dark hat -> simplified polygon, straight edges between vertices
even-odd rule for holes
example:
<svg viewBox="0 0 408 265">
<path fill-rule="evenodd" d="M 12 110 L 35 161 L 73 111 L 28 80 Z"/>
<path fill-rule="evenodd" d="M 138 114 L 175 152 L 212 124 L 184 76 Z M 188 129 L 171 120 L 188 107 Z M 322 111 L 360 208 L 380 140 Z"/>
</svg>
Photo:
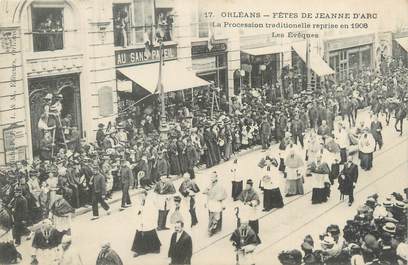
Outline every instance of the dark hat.
<svg viewBox="0 0 408 265">
<path fill-rule="evenodd" d="M 301 245 L 301 249 L 304 251 L 309 251 L 313 250 L 313 246 L 307 242 L 303 242 Z"/>
<path fill-rule="evenodd" d="M 329 233 L 333 234 L 331 235 L 336 235 L 340 234 L 340 230 L 338 225 L 332 224 L 328 226 L 326 231 Z"/>
<path fill-rule="evenodd" d="M 41 173 L 39 171 L 35 170 L 30 170 L 29 173 L 30 176 L 37 176 Z"/>
<path fill-rule="evenodd" d="M 396 208 L 403 209 L 406 207 L 405 203 L 402 201 L 395 201 L 395 204 L 394 205 Z"/>
<path fill-rule="evenodd" d="M 178 196 L 178 195 L 174 197 L 174 201 L 177 202 L 181 202 L 181 200 L 182 200 L 180 196 Z"/>
<path fill-rule="evenodd" d="M 400 193 L 394 192 L 391 194 L 397 201 L 403 201 L 404 200 L 402 195 Z"/>
<path fill-rule="evenodd" d="M 104 124 L 103 123 L 99 123 L 98 126 L 99 128 L 103 128 L 104 126 Z"/>
<path fill-rule="evenodd" d="M 246 184 L 254 185 L 253 184 L 253 183 L 252 179 L 248 179 L 246 182 Z"/>
</svg>

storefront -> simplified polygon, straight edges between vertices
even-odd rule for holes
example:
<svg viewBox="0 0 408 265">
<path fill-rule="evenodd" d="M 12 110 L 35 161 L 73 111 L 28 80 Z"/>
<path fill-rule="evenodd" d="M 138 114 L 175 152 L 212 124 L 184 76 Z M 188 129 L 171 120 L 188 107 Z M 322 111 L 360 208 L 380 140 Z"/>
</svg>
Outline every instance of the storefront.
<svg viewBox="0 0 408 265">
<path fill-rule="evenodd" d="M 157 114 L 159 99 L 158 95 L 159 91 L 158 87 L 160 64 L 159 66 L 160 54 L 159 46 L 155 46 L 150 50 L 142 48 L 119 50 L 115 51 L 116 66 L 117 72 L 116 76 L 117 80 L 117 91 L 119 98 L 119 113 L 124 113 L 124 110 L 133 110 L 139 113 L 150 113 L 157 118 Z M 194 90 L 210 84 L 206 81 L 196 76 L 191 67 L 184 62 L 177 60 L 177 48 L 176 44 L 170 44 L 162 46 L 162 54 L 164 62 L 161 68 L 161 82 L 165 95 L 166 112 L 169 120 L 176 116 L 179 109 L 185 106 L 189 107 L 193 104 L 194 98 Z"/>
<path fill-rule="evenodd" d="M 30 109 L 31 131 L 33 155 L 38 157 L 44 138 L 44 130 L 41 125 L 43 120 L 49 126 L 54 125 L 57 127 L 49 131 L 53 141 L 55 148 L 65 147 L 73 137 L 81 137 L 80 132 L 82 132 L 81 103 L 80 89 L 79 74 L 56 75 L 55 76 L 32 78 L 28 78 L 28 86 Z M 46 117 L 47 112 L 51 114 Z"/>
<path fill-rule="evenodd" d="M 408 66 L 408 32 L 403 32 L 405 33 L 394 34 L 393 36 L 392 49 L 392 53 L 393 57 L 403 64 L 403 65 Z"/>
<path fill-rule="evenodd" d="M 358 36 L 336 39 L 325 40 L 324 44 L 325 48 L 325 56 L 328 60 L 330 67 L 335 70 L 337 80 L 344 80 L 350 78 L 356 78 L 363 71 L 374 68 L 374 44 L 375 38 L 374 34 L 367 34 L 369 35 Z"/>
<path fill-rule="evenodd" d="M 209 44 L 208 41 L 192 42 L 191 52 L 192 58 L 192 70 L 196 72 L 197 76 L 211 83 L 213 83 L 215 87 L 219 87 L 221 94 L 226 96 L 227 98 L 229 97 L 228 88 L 228 68 L 227 45 L 227 40 L 216 40 Z"/>
<path fill-rule="evenodd" d="M 325 79 L 333 76 L 335 72 L 320 56 L 315 50 L 311 48 L 311 45 L 309 45 L 309 54 L 307 54 L 307 42 L 301 41 L 292 44 L 292 67 L 289 71 L 288 80 L 292 85 L 294 93 L 298 93 L 303 90 L 307 89 L 307 61 L 309 57 L 310 77 L 310 85 L 311 89 L 321 89 L 321 86 Z"/>
<path fill-rule="evenodd" d="M 270 86 L 280 82 L 281 71 L 283 64 L 283 53 L 286 49 L 285 46 L 278 45 L 263 47 L 245 49 L 241 51 L 241 68 L 246 72 L 243 78 L 243 85 L 247 85 L 251 87 L 261 87 L 266 84 Z"/>
</svg>

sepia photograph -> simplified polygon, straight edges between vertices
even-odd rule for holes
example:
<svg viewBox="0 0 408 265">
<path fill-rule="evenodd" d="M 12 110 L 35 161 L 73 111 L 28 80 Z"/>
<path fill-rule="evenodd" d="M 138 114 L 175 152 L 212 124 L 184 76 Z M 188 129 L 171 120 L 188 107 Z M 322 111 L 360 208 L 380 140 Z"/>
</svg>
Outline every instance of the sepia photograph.
<svg viewBox="0 0 408 265">
<path fill-rule="evenodd" d="M 256 0 L 0 0 L 0 264 L 55 265 L 383 265 L 408 265 L 408 0 Z"/>
</svg>

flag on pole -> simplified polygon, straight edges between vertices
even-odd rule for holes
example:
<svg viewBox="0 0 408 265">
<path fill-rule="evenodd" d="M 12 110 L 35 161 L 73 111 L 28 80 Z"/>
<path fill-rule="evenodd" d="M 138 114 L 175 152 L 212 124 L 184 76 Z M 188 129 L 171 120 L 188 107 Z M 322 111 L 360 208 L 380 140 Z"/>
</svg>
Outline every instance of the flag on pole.
<svg viewBox="0 0 408 265">
<path fill-rule="evenodd" d="M 311 79 L 310 62 L 310 40 L 308 39 L 306 39 L 306 60 L 307 78 L 307 89 L 310 89 L 311 83 Z"/>
<path fill-rule="evenodd" d="M 212 23 L 208 22 L 209 34 L 208 46 L 208 50 L 211 51 L 213 49 L 213 45 L 215 41 L 214 33 L 214 29 L 211 24 Z"/>
</svg>

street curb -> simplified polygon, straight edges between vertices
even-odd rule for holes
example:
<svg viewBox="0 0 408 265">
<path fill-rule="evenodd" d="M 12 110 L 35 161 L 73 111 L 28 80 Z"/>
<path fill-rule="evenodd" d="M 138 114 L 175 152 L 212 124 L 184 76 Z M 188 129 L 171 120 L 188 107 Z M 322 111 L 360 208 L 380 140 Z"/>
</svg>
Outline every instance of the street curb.
<svg viewBox="0 0 408 265">
<path fill-rule="evenodd" d="M 73 213 L 73 217 L 79 216 L 92 211 L 92 207 L 88 207 L 82 207 L 78 209 L 76 209 L 74 215 Z M 255 151 L 257 151 L 261 149 L 261 148 L 260 144 L 250 149 L 245 150 L 235 155 L 238 157 L 240 157 Z M 142 192 L 142 189 L 138 189 L 134 190 L 129 190 L 129 197 L 133 197 Z M 107 201 L 107 204 L 110 205 L 121 201 L 121 197 L 119 195 L 118 198 L 117 198 Z M 170 177 L 172 181 L 179 180 L 177 179 L 182 178 L 179 176 L 172 176 Z M 201 172 L 207 169 L 209 169 L 205 167 L 197 170 L 197 172 Z M 225 161 L 217 165 L 221 165 L 229 161 Z M 119 192 L 121 191 L 116 191 Z"/>
</svg>

